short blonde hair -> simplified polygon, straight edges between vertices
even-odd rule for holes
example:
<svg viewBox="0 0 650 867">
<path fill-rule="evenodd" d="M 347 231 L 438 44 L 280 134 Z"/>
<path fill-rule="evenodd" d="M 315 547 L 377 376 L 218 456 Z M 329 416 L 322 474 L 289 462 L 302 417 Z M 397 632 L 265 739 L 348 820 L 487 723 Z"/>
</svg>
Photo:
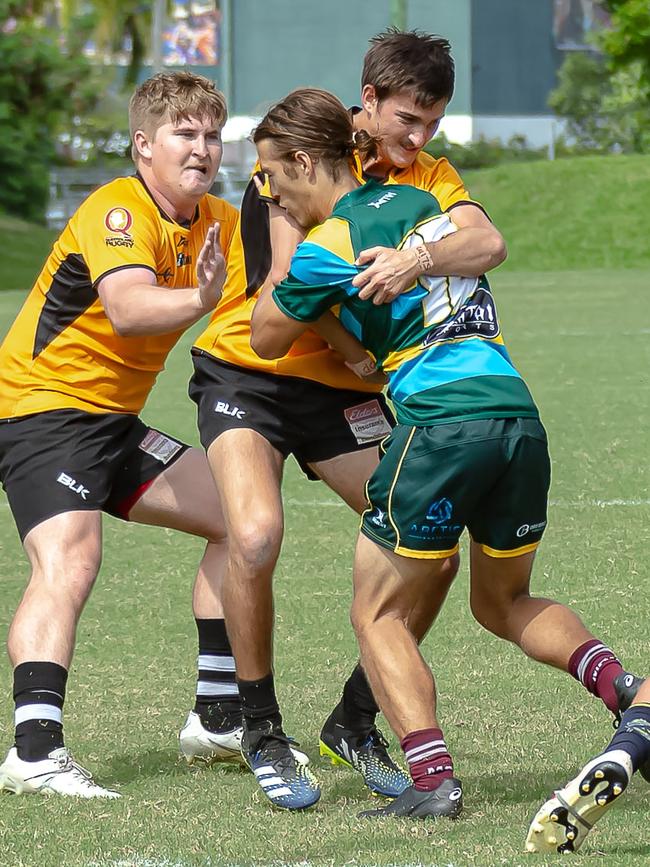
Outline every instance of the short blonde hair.
<svg viewBox="0 0 650 867">
<path fill-rule="evenodd" d="M 128 111 L 133 160 L 137 162 L 137 154 L 134 143 L 134 133 L 140 129 L 152 139 L 159 127 L 169 122 L 176 124 L 190 118 L 210 119 L 221 128 L 227 120 L 227 108 L 224 96 L 209 78 L 186 71 L 168 72 L 159 73 L 144 81 L 135 91 L 130 99 Z"/>
</svg>

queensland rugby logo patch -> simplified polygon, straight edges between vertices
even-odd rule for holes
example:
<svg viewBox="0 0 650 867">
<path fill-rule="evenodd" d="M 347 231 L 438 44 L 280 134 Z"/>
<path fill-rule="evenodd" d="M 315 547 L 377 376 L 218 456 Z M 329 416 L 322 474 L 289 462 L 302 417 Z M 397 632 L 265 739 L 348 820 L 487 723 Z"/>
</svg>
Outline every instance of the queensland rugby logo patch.
<svg viewBox="0 0 650 867">
<path fill-rule="evenodd" d="M 123 246 L 132 247 L 134 242 L 129 230 L 133 223 L 133 218 L 129 210 L 123 207 L 114 207 L 109 210 L 106 215 L 104 221 L 106 227 L 108 231 L 113 233 L 113 236 L 105 238 L 105 242 L 107 246 Z"/>
</svg>

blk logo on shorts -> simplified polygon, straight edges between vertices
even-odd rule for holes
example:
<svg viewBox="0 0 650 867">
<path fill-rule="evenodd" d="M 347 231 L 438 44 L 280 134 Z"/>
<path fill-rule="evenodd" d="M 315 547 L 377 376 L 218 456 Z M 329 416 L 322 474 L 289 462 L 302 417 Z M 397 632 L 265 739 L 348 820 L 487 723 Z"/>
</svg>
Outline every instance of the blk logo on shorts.
<svg viewBox="0 0 650 867">
<path fill-rule="evenodd" d="M 64 472 L 61 472 L 57 478 L 57 482 L 69 488 L 74 493 L 80 495 L 83 500 L 87 500 L 87 494 L 89 494 L 89 489 L 85 488 L 82 483 L 77 483 L 77 481 Z"/>
<path fill-rule="evenodd" d="M 241 419 L 246 415 L 246 411 L 236 406 L 231 407 L 228 402 L 221 401 L 217 401 L 214 407 L 214 412 Z"/>
</svg>

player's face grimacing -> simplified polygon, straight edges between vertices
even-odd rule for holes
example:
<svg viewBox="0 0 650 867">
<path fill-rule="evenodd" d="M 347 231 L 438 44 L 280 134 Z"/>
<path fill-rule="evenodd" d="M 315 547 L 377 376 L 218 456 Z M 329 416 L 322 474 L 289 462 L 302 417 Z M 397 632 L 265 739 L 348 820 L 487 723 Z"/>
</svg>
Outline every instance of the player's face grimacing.
<svg viewBox="0 0 650 867">
<path fill-rule="evenodd" d="M 198 201 L 212 186 L 220 165 L 222 153 L 221 128 L 209 119 L 188 118 L 175 123 L 169 122 L 162 125 L 157 129 L 150 143 L 151 168 L 156 184 L 172 202 L 179 198 Z"/>
<path fill-rule="evenodd" d="M 327 215 L 327 208 L 323 209 L 317 177 L 321 174 L 304 152 L 298 152 L 292 160 L 280 159 L 271 139 L 263 139 L 256 143 L 261 169 L 268 176 L 271 193 L 278 205 L 286 210 L 301 227 L 308 229 L 322 221 Z"/>
<path fill-rule="evenodd" d="M 419 152 L 435 134 L 445 113 L 448 101 L 444 98 L 426 107 L 418 104 L 410 90 L 401 91 L 380 101 L 372 85 L 365 85 L 362 92 L 362 104 L 369 120 L 369 131 L 381 138 L 380 155 L 377 165 L 401 168 L 408 168 L 413 164 Z"/>
</svg>

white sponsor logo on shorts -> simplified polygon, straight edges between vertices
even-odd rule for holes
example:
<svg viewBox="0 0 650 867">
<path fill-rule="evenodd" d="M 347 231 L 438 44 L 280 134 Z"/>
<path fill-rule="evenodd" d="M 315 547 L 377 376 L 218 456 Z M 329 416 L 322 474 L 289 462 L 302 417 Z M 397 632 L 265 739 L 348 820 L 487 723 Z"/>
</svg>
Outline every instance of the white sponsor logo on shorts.
<svg viewBox="0 0 650 867">
<path fill-rule="evenodd" d="M 358 444 L 370 443 L 387 436 L 391 431 L 391 427 L 377 399 L 374 399 L 344 410 L 345 417 Z"/>
<path fill-rule="evenodd" d="M 530 532 L 534 532 L 538 531 L 546 526 L 546 521 L 542 521 L 531 525 L 527 524 L 523 524 L 517 529 L 516 534 L 517 538 L 522 538 Z"/>
<path fill-rule="evenodd" d="M 221 401 L 217 401 L 214 408 L 214 412 L 242 419 L 246 415 L 246 411 L 237 406 L 231 407 L 228 402 Z"/>
<path fill-rule="evenodd" d="M 85 488 L 83 484 L 79 483 L 73 478 L 64 472 L 62 470 L 57 478 L 57 482 L 69 488 L 72 492 L 80 495 L 83 500 L 87 500 L 87 494 L 89 494 L 89 489 Z"/>
<path fill-rule="evenodd" d="M 182 448 L 182 444 L 153 429 L 149 429 L 139 445 L 140 449 L 162 463 L 167 464 L 178 452 Z"/>
</svg>

